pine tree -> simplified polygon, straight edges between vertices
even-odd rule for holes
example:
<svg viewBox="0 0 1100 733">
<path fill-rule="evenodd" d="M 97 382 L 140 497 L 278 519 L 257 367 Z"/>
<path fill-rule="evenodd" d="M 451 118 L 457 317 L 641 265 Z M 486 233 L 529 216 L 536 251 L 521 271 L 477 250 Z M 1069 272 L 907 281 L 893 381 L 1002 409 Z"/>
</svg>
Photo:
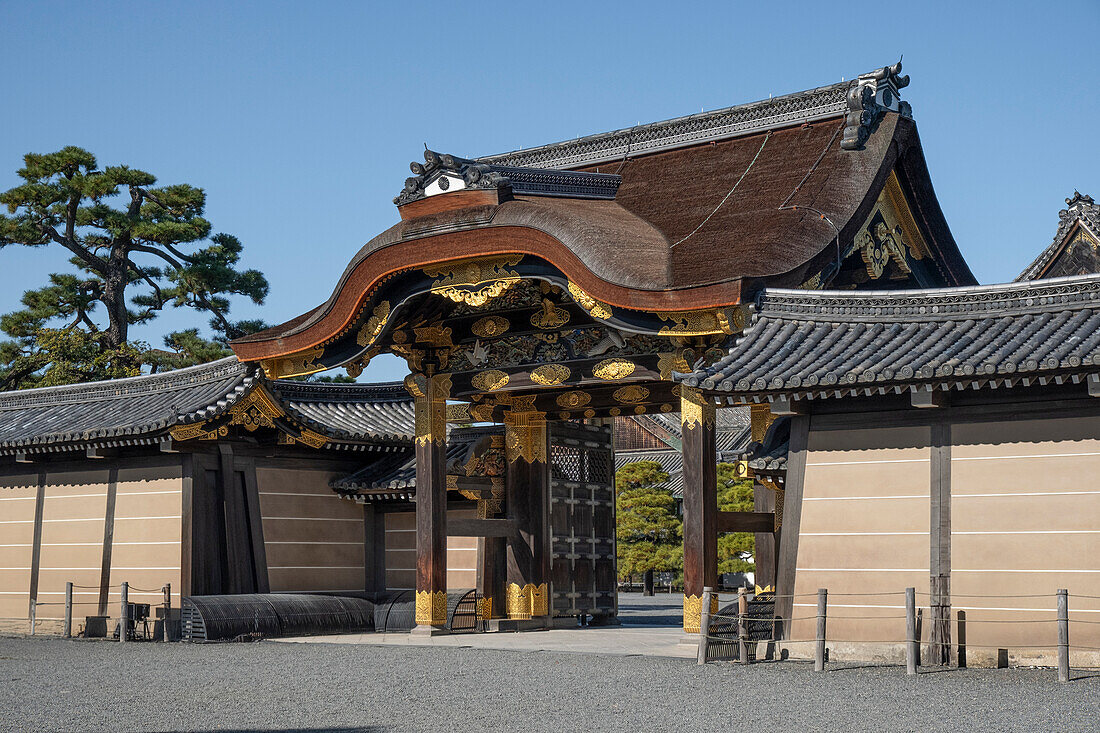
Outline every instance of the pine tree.
<svg viewBox="0 0 1100 733">
<path fill-rule="evenodd" d="M 657 571 L 677 571 L 682 569 L 683 561 L 682 538 L 682 523 L 676 516 L 675 500 L 670 491 L 661 486 L 670 478 L 656 461 L 640 461 L 625 465 L 616 472 L 617 538 L 619 573 L 621 578 L 641 573 L 648 576 L 647 593 L 652 586 L 652 572 Z"/>
<path fill-rule="evenodd" d="M 236 268 L 243 245 L 231 234 L 211 234 L 211 224 L 203 217 L 206 200 L 203 190 L 183 183 L 157 187 L 154 175 L 124 165 L 99 168 L 93 154 L 72 145 L 52 154 L 27 154 L 18 174 L 24 183 L 0 194 L 9 215 L 0 215 L 0 246 L 59 247 L 71 253 L 76 273 L 53 273 L 47 286 L 23 293 L 23 309 L 0 317 L 0 329 L 13 340 L 0 341 L 0 389 L 21 388 L 58 380 L 83 381 L 137 373 L 144 365 L 154 369 L 193 363 L 227 353 L 224 346 L 228 340 L 265 327 L 260 321 L 229 321 L 229 295 L 242 295 L 262 304 L 269 286 L 261 272 Z M 187 307 L 210 315 L 217 342 L 202 340 L 195 328 L 169 335 L 165 342 L 171 351 L 153 350 L 129 339 L 129 325 L 149 323 L 168 307 Z"/>
<path fill-rule="evenodd" d="M 729 463 L 718 463 L 717 471 L 718 511 L 754 511 L 753 483 L 751 479 L 738 477 L 737 466 Z M 755 571 L 753 559 L 755 534 L 744 532 L 721 534 L 718 539 L 718 574 L 741 572 L 745 573 Z"/>
</svg>

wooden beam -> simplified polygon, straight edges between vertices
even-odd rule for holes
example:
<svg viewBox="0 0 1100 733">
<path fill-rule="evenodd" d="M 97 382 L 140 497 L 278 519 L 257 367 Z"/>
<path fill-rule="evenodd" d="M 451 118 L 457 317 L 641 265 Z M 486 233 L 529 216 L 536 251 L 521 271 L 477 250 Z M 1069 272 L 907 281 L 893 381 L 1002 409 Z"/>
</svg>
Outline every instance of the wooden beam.
<svg viewBox="0 0 1100 733">
<path fill-rule="evenodd" d="M 15 452 L 15 462 L 22 464 L 29 464 L 34 462 L 34 458 L 32 454 L 25 452 Z"/>
<path fill-rule="evenodd" d="M 513 519 L 482 519 L 453 517 L 448 519 L 447 536 L 452 537 L 456 536 L 471 537 L 493 537 L 506 538 L 515 536 L 518 531 L 518 522 Z"/>
<path fill-rule="evenodd" d="M 910 393 L 912 407 L 926 409 L 943 407 L 946 403 L 946 394 L 941 390 L 929 387 L 917 388 L 914 387 Z"/>
<path fill-rule="evenodd" d="M 786 395 L 779 395 L 769 400 L 770 411 L 775 415 L 780 416 L 787 416 L 800 415 L 805 413 L 805 403 L 801 400 L 795 400 Z"/>
<path fill-rule="evenodd" d="M 952 424 L 938 421 L 931 426 L 930 462 L 931 466 L 930 485 L 930 622 L 931 626 L 929 656 L 933 664 L 947 664 L 950 660 L 950 615 L 951 611 L 950 590 L 951 560 L 951 462 Z"/>
<path fill-rule="evenodd" d="M 98 615 L 107 615 L 107 609 L 111 582 L 113 549 L 113 538 L 117 498 L 118 466 L 112 466 L 109 470 L 104 519 L 104 528 L 101 552 L 101 569 L 98 606 Z"/>
<path fill-rule="evenodd" d="M 108 448 L 92 446 L 87 446 L 85 452 L 85 454 L 88 459 L 101 459 L 117 457 L 118 453 L 118 448 Z"/>
<path fill-rule="evenodd" d="M 789 638 L 794 599 L 789 596 L 794 593 L 801 513 L 809 432 L 809 416 L 801 415 L 792 418 L 783 507 L 783 525 L 777 563 L 776 591 L 777 595 L 775 607 L 776 615 L 784 620 L 782 633 Z"/>
<path fill-rule="evenodd" d="M 719 533 L 728 532 L 774 532 L 774 512 L 737 512 L 719 511 L 717 517 L 717 529 Z"/>
<path fill-rule="evenodd" d="M 1087 376 L 1088 393 L 1090 397 L 1100 397 L 1100 374 L 1091 374 Z"/>
<path fill-rule="evenodd" d="M 159 445 L 159 449 L 161 453 L 177 453 L 181 452 L 177 447 L 175 442 L 169 435 L 160 440 Z"/>
</svg>

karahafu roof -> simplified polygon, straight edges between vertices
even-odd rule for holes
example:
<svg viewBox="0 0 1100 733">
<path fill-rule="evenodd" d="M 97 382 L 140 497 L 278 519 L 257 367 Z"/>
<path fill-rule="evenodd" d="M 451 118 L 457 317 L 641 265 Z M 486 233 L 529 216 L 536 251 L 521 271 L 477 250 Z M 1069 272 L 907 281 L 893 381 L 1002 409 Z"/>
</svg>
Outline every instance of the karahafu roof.
<svg viewBox="0 0 1100 733">
<path fill-rule="evenodd" d="M 1016 279 L 1017 282 L 1040 279 L 1048 275 L 1048 271 L 1061 254 L 1066 251 L 1071 236 L 1080 229 L 1088 234 L 1090 243 L 1094 249 L 1094 254 L 1089 258 L 1093 267 L 1100 261 L 1100 255 L 1095 255 L 1095 248 L 1100 246 L 1100 205 L 1097 205 L 1092 197 L 1075 191 L 1074 196 L 1065 200 L 1067 207 L 1059 212 L 1059 225 L 1052 243 L 1038 255 L 1034 261 L 1026 267 Z M 1085 274 L 1079 272 L 1053 273 L 1054 274 Z"/>
<path fill-rule="evenodd" d="M 986 384 L 997 386 L 1019 383 L 1079 382 L 1100 372 L 1100 275 L 977 287 L 865 293 L 768 289 L 758 297 L 749 326 L 724 358 L 709 368 L 675 377 L 691 386 L 726 395 L 759 399 L 778 393 L 796 398 L 901 392 L 912 388 L 963 389 Z"/>
<path fill-rule="evenodd" d="M 0 393 L 0 454 L 73 450 L 81 448 L 155 444 L 166 438 L 173 427 L 218 420 L 255 390 L 265 388 L 291 418 L 346 448 L 377 442 L 403 447 L 412 441 L 412 400 L 399 384 L 373 385 L 325 385 L 267 381 L 254 365 L 243 364 L 233 356 L 215 362 L 157 374 L 82 384 Z"/>
</svg>

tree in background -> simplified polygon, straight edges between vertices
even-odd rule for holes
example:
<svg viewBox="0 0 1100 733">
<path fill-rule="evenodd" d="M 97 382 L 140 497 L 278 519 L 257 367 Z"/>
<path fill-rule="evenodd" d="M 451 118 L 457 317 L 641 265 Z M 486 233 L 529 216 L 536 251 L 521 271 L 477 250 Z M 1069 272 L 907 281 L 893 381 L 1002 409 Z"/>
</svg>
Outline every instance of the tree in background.
<svg viewBox="0 0 1100 733">
<path fill-rule="evenodd" d="M 677 571 L 683 566 L 682 523 L 676 516 L 675 500 L 670 491 L 661 487 L 670 478 L 658 462 L 640 461 L 625 465 L 616 472 L 617 544 L 619 576 L 629 578 L 638 573 L 643 574 L 646 595 L 653 595 L 653 576 L 655 571 Z"/>
<path fill-rule="evenodd" d="M 268 283 L 260 271 L 237 269 L 242 246 L 235 237 L 223 233 L 211 235 L 211 225 L 203 216 L 206 200 L 203 190 L 183 183 L 157 187 L 153 175 L 124 165 L 99 168 L 94 155 L 72 145 L 52 154 L 27 154 L 18 174 L 24 183 L 0 194 L 9 215 L 0 215 L 0 246 L 59 247 L 69 252 L 77 273 L 53 273 L 47 286 L 24 293 L 23 309 L 0 317 L 0 330 L 13 340 L 0 341 L 0 390 L 136 375 L 144 365 L 154 370 L 199 363 L 228 354 L 227 341 L 266 327 L 259 321 L 230 321 L 229 295 L 243 295 L 260 304 L 268 293 Z M 151 322 L 167 307 L 187 307 L 209 315 L 216 338 L 208 342 L 195 328 L 170 334 L 164 339 L 168 350 L 152 349 L 129 340 L 129 326 Z"/>
<path fill-rule="evenodd" d="M 728 463 L 718 463 L 717 470 L 718 511 L 754 512 L 753 479 L 739 477 L 736 465 Z M 719 534 L 718 543 L 718 574 L 755 572 L 755 564 L 752 559 L 754 552 L 754 534 L 745 532 Z"/>
</svg>

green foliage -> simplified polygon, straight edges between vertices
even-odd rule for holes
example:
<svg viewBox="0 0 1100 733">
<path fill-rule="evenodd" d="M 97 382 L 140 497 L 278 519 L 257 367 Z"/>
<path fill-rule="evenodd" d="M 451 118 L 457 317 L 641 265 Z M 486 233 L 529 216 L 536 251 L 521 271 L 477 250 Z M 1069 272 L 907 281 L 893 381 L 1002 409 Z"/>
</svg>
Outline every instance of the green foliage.
<svg viewBox="0 0 1100 733">
<path fill-rule="evenodd" d="M 616 473 L 618 571 L 621 578 L 648 571 L 680 571 L 683 563 L 682 540 L 682 522 L 677 518 L 675 500 L 670 491 L 660 487 L 670 478 L 657 462 L 642 461 L 624 465 Z"/>
<path fill-rule="evenodd" d="M 718 511 L 732 511 L 745 512 L 754 510 L 753 481 L 747 478 L 738 478 L 736 465 L 720 462 L 717 466 Z M 718 574 L 740 572 L 754 572 L 755 565 L 751 558 L 754 552 L 754 537 L 752 533 L 741 532 L 721 534 L 718 539 Z"/>
<path fill-rule="evenodd" d="M 23 309 L 0 317 L 0 330 L 13 340 L 0 342 L 0 389 L 20 388 L 70 377 L 84 382 L 85 376 L 131 370 L 129 366 L 135 349 L 143 353 L 137 363 L 156 369 L 197 363 L 226 354 L 226 341 L 266 327 L 261 321 L 229 321 L 230 296 L 239 295 L 261 304 L 269 291 L 267 281 L 259 271 L 238 269 L 242 245 L 235 237 L 222 233 L 211 235 L 211 224 L 203 217 L 206 200 L 203 190 L 183 183 L 157 187 L 153 175 L 124 165 L 99 168 L 94 155 L 72 145 L 52 154 L 27 154 L 18 173 L 23 183 L 0 194 L 8 215 L 0 214 L 0 245 L 55 246 L 69 251 L 76 273 L 50 273 L 48 286 L 23 293 Z M 128 340 L 129 325 L 149 323 L 167 307 L 186 307 L 208 314 L 217 337 L 213 343 L 200 337 L 196 328 L 168 335 L 165 342 L 170 351 L 144 349 Z"/>
</svg>

